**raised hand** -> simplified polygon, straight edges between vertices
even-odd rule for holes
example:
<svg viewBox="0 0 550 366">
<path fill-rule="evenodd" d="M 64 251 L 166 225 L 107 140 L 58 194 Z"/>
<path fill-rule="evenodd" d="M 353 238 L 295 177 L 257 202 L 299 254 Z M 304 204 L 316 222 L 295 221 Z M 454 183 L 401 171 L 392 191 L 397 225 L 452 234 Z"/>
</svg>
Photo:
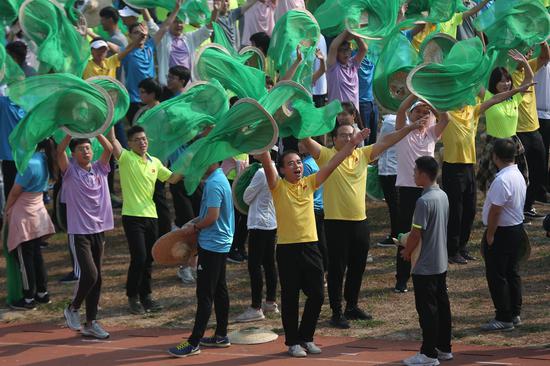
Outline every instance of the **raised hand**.
<svg viewBox="0 0 550 366">
<path fill-rule="evenodd" d="M 362 130 L 355 133 L 351 140 L 351 143 L 355 146 L 359 144 L 367 138 L 370 134 L 370 129 L 366 128 L 362 129 Z"/>
<path fill-rule="evenodd" d="M 515 61 L 519 63 L 527 63 L 527 61 L 523 54 L 517 50 L 516 49 L 512 49 L 508 51 L 508 53 L 509 57 L 513 59 Z"/>
</svg>

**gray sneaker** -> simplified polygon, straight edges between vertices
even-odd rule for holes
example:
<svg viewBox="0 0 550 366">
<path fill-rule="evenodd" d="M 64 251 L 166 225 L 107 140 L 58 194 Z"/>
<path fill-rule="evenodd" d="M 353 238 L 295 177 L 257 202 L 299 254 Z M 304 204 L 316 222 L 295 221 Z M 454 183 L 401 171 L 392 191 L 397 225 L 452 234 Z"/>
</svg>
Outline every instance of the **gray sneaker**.
<svg viewBox="0 0 550 366">
<path fill-rule="evenodd" d="M 194 284 L 195 282 L 195 278 L 193 277 L 192 270 L 190 266 L 186 266 L 188 267 L 180 267 L 178 270 L 177 275 L 181 280 L 183 284 Z"/>
<path fill-rule="evenodd" d="M 80 318 L 80 314 L 78 310 L 72 309 L 71 308 L 69 304 L 64 310 L 64 315 L 66 322 L 67 326 L 72 330 L 77 331 L 81 330 Z"/>
<path fill-rule="evenodd" d="M 319 354 L 322 352 L 320 348 L 313 342 L 306 342 L 301 345 L 303 349 L 305 349 L 307 353 L 312 354 Z"/>
<path fill-rule="evenodd" d="M 512 322 L 514 326 L 518 326 L 522 325 L 522 321 L 519 315 L 518 316 L 514 316 L 512 320 Z"/>
<path fill-rule="evenodd" d="M 81 331 L 82 336 L 93 337 L 99 339 L 105 339 L 109 338 L 110 334 L 104 330 L 98 322 L 94 320 L 89 327 L 86 323 Z"/>
<path fill-rule="evenodd" d="M 143 307 L 139 301 L 137 297 L 128 297 L 128 302 L 129 310 L 131 314 L 140 315 L 145 313 L 145 311 Z"/>
<path fill-rule="evenodd" d="M 514 329 L 514 325 L 513 322 L 505 322 L 499 321 L 495 319 L 490 320 L 488 323 L 481 326 L 481 330 L 484 331 L 510 331 Z"/>
<path fill-rule="evenodd" d="M 262 309 L 257 309 L 250 307 L 245 310 L 245 311 L 235 318 L 235 321 L 239 323 L 250 322 L 264 320 L 265 318 Z"/>
<path fill-rule="evenodd" d="M 288 347 L 288 354 L 292 356 L 293 357 L 306 357 L 307 355 L 306 351 L 299 345 L 293 345 Z"/>
</svg>

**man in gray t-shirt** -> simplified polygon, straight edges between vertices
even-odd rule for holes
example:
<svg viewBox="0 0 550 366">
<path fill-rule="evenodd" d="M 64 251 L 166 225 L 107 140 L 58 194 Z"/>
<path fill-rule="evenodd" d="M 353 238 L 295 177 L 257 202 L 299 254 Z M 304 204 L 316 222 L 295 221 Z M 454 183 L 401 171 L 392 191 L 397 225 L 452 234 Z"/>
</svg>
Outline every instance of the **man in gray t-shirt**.
<svg viewBox="0 0 550 366">
<path fill-rule="evenodd" d="M 244 13 L 258 1 L 265 2 L 265 0 L 247 0 L 247 2 L 240 7 L 233 10 L 229 10 L 229 0 L 214 0 L 214 6 L 219 7 L 219 14 L 216 22 L 219 24 L 229 41 L 233 46 L 236 51 L 240 50 L 241 46 L 239 30 L 236 25 L 237 21 L 241 18 Z"/>
<path fill-rule="evenodd" d="M 451 315 L 446 283 L 447 263 L 448 263 L 446 242 L 449 211 L 449 205 L 447 196 L 436 183 L 439 167 L 437 162 L 432 156 L 422 156 L 415 161 L 414 177 L 416 185 L 424 188 L 422 195 L 417 201 L 411 230 L 407 240 L 406 246 L 401 253 L 405 260 L 410 260 L 411 255 L 417 246 L 421 244 L 419 257 L 412 271 L 416 307 L 423 336 L 423 342 L 419 353 L 404 360 L 404 365 L 439 365 L 439 360 L 449 360 L 453 358 L 451 351 Z"/>
</svg>

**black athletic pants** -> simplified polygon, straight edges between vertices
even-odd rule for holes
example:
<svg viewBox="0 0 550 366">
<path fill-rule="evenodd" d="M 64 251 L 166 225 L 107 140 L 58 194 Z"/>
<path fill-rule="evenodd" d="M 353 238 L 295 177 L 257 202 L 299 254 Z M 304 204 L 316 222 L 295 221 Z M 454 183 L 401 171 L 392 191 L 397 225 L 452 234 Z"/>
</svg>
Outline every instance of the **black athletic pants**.
<svg viewBox="0 0 550 366">
<path fill-rule="evenodd" d="M 423 341 L 420 352 L 421 353 L 431 358 L 437 358 L 437 352 L 436 348 L 443 352 L 451 352 L 451 314 L 446 282 L 446 272 L 434 275 L 412 275 L 414 287 L 415 303 L 419 318 Z"/>
<path fill-rule="evenodd" d="M 316 228 L 318 239 L 318 244 L 320 252 L 322 257 L 323 267 L 325 272 L 328 271 L 329 256 L 327 247 L 325 230 L 324 221 L 324 210 L 317 210 L 313 213 L 315 214 Z"/>
<path fill-rule="evenodd" d="M 174 221 L 176 226 L 181 227 L 186 223 L 199 215 L 200 209 L 200 203 L 202 195 L 202 189 L 200 185 L 196 191 L 190 195 L 186 193 L 183 180 L 177 183 L 169 185 L 173 200 L 175 216 L 175 220 Z"/>
<path fill-rule="evenodd" d="M 548 173 L 546 180 L 547 187 L 549 186 L 550 182 L 550 170 L 548 170 L 549 161 L 550 141 L 550 119 L 543 119 L 539 118 L 540 128 L 539 130 L 542 136 L 544 145 L 545 157 L 545 164 L 546 170 Z"/>
<path fill-rule="evenodd" d="M 275 262 L 276 229 L 271 230 L 249 229 L 249 246 L 248 270 L 250 277 L 252 303 L 251 307 L 257 309 L 261 309 L 262 299 L 263 283 L 262 266 L 265 274 L 266 292 L 266 301 L 274 302 L 276 297 L 277 277 Z"/>
<path fill-rule="evenodd" d="M 2 160 L 1 164 L 1 168 L 3 179 L 4 192 L 3 193 L 6 200 L 13 185 L 16 177 L 17 171 L 16 166 L 14 161 L 6 160 Z"/>
<path fill-rule="evenodd" d="M 523 224 L 506 227 L 498 227 L 495 233 L 494 242 L 490 247 L 486 243 L 484 247 L 485 254 L 486 272 L 486 276 L 490 292 L 496 311 L 495 319 L 504 322 L 512 322 L 512 317 L 520 315 L 522 303 L 522 299 L 521 278 L 519 272 L 519 243 L 523 235 Z"/>
<path fill-rule="evenodd" d="M 130 255 L 130 262 L 126 285 L 126 294 L 129 298 L 138 296 L 142 299 L 148 297 L 151 293 L 152 264 L 153 260 L 151 251 L 154 244 L 158 237 L 158 227 L 156 218 L 130 216 L 122 215 L 122 222 L 126 238 L 127 238 Z"/>
<path fill-rule="evenodd" d="M 165 183 L 157 180 L 155 184 L 155 188 L 153 198 L 156 208 L 158 219 L 158 237 L 159 237 L 171 231 L 171 219 L 170 208 L 169 208 L 165 193 Z"/>
<path fill-rule="evenodd" d="M 529 176 L 529 184 L 527 188 L 526 198 L 524 206 L 524 211 L 530 210 L 535 200 L 540 199 L 545 199 L 548 167 L 545 165 L 547 153 L 546 154 L 542 135 L 538 130 L 530 132 L 518 132 L 517 135 L 521 141 L 525 149 L 525 156 L 527 161 Z"/>
<path fill-rule="evenodd" d="M 389 175 L 387 176 L 379 175 L 379 177 L 384 195 L 384 198 L 389 210 L 390 218 L 390 225 L 391 229 L 390 236 L 396 239 L 399 233 L 398 228 L 399 213 L 398 200 L 397 187 L 395 186 L 396 180 L 397 175 Z"/>
<path fill-rule="evenodd" d="M 475 175 L 475 168 L 474 164 L 470 164 L 450 163 L 444 162 L 442 168 L 442 188 L 448 196 L 449 206 L 449 213 L 447 239 L 447 244 L 448 256 L 451 257 L 458 253 L 463 254 L 468 253 L 467 246 L 469 239 L 476 212 L 477 191 Z"/>
<path fill-rule="evenodd" d="M 285 244 L 277 244 L 276 254 L 281 290 L 281 308 L 282 322 L 285 333 L 285 345 L 290 346 L 312 341 L 324 299 L 323 270 L 321 255 L 316 241 L 309 243 Z M 299 306 L 300 290 L 306 295 L 306 299 L 302 316 L 299 322 Z"/>
<path fill-rule="evenodd" d="M 325 220 L 325 227 L 329 257 L 328 280 L 328 290 L 330 305 L 333 313 L 342 313 L 342 287 L 344 287 L 344 298 L 346 302 L 346 309 L 352 309 L 357 307 L 359 294 L 361 286 L 363 274 L 365 270 L 370 241 L 370 234 L 367 219 L 360 221 L 332 220 Z M 344 283 L 344 273 L 346 278 Z"/>
<path fill-rule="evenodd" d="M 101 290 L 102 281 L 101 270 L 102 260 L 105 240 L 104 239 L 104 233 L 82 235 L 78 234 L 69 234 L 69 241 L 75 253 L 80 272 L 79 280 L 76 286 L 74 298 L 71 305 L 75 309 L 79 309 L 84 301 L 86 305 L 86 320 L 90 322 L 96 319 Z"/>
<path fill-rule="evenodd" d="M 25 299 L 33 299 L 38 292 L 47 292 L 47 274 L 42 255 L 41 246 L 42 240 L 38 238 L 20 244 L 16 249 L 18 261 L 21 268 L 22 276 L 23 292 Z"/>
<path fill-rule="evenodd" d="M 212 304 L 214 304 L 216 319 L 216 326 L 215 335 L 224 337 L 227 335 L 227 331 L 229 308 L 229 299 L 226 278 L 226 261 L 227 253 L 219 253 L 206 250 L 201 248 L 199 243 L 198 250 L 198 260 L 196 286 L 197 306 L 195 317 L 195 321 L 192 333 L 187 341 L 194 346 L 198 345 L 206 330 L 212 309 Z"/>
</svg>

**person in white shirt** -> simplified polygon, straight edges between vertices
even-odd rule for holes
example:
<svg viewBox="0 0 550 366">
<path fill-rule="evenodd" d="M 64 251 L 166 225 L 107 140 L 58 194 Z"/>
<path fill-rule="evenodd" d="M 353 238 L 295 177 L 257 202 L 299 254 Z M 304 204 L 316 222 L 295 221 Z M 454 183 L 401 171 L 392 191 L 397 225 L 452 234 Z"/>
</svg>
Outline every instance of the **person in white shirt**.
<svg viewBox="0 0 550 366">
<path fill-rule="evenodd" d="M 526 196 L 526 183 L 514 160 L 516 149 L 514 141 L 510 139 L 499 139 L 494 143 L 493 160 L 499 171 L 491 185 L 487 194 L 482 213 L 483 224 L 487 226 L 483 248 L 485 258 L 487 282 L 496 311 L 495 318 L 480 328 L 485 331 L 510 330 L 521 323 L 520 314 L 522 301 L 521 278 L 519 274 L 519 249 L 526 236 L 523 225 L 524 216 L 523 209 Z"/>
<path fill-rule="evenodd" d="M 539 130 L 542 136 L 545 149 L 546 159 L 546 166 L 548 166 L 550 145 L 550 64 L 547 63 L 539 69 L 534 78 L 535 83 L 535 89 L 537 112 L 540 126 Z M 550 170 L 549 172 L 547 182 L 550 182 Z M 550 191 L 550 189 L 546 190 Z"/>
<path fill-rule="evenodd" d="M 274 206 L 271 193 L 268 186 L 263 167 L 257 171 L 243 195 L 244 202 L 249 205 L 247 225 L 249 231 L 248 264 L 248 270 L 250 278 L 252 305 L 236 318 L 236 322 L 251 322 L 265 319 L 264 313 L 279 313 L 278 307 L 275 301 L 277 282 L 277 273 L 275 263 L 275 252 L 277 225 Z M 266 301 L 262 304 L 263 281 L 262 277 L 262 266 L 265 274 L 266 290 Z M 271 150 L 272 160 L 277 151 Z"/>
</svg>

